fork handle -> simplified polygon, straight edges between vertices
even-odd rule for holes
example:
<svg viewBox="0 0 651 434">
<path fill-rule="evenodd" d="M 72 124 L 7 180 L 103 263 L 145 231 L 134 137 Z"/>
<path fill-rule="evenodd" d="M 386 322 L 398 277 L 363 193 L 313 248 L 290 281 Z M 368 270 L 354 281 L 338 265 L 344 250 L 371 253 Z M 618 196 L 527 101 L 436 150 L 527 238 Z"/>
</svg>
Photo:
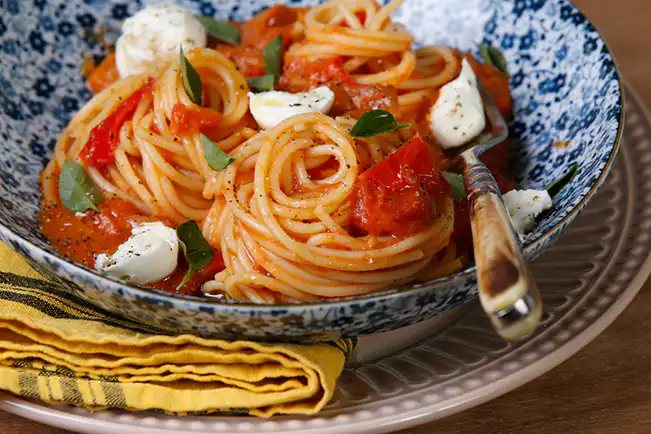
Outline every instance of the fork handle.
<svg viewBox="0 0 651 434">
<path fill-rule="evenodd" d="M 473 155 L 465 158 L 464 173 L 466 192 L 468 198 L 478 283 L 479 297 L 483 308 L 496 330 L 504 339 L 512 341 L 527 337 L 535 330 L 540 321 L 542 310 L 542 305 L 537 287 L 531 278 L 495 180 L 488 169 Z"/>
</svg>

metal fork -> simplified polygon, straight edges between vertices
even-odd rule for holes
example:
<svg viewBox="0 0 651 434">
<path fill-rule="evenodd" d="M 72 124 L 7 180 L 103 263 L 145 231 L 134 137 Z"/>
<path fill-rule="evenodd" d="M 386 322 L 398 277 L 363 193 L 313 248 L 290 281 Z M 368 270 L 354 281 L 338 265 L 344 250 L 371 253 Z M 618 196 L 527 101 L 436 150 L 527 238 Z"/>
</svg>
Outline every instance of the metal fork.
<svg viewBox="0 0 651 434">
<path fill-rule="evenodd" d="M 483 86 L 477 82 L 483 100 L 486 116 L 492 127 L 490 132 L 481 135 L 472 142 L 464 147 L 457 160 L 463 165 L 463 173 L 469 208 L 477 275 L 479 297 L 483 308 L 497 332 L 505 339 L 511 341 L 522 339 L 533 333 L 540 321 L 542 313 L 542 305 L 537 287 L 531 278 L 521 250 L 519 240 L 511 224 L 497 184 L 487 167 L 478 159 L 480 155 L 506 139 L 508 135 L 508 128 L 505 120 Z"/>
</svg>

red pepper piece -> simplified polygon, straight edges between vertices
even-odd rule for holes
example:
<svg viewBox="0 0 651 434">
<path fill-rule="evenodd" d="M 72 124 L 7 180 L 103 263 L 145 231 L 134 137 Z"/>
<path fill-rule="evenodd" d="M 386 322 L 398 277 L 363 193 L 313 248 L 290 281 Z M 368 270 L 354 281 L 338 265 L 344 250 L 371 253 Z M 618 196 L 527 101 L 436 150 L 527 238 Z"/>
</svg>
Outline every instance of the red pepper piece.
<svg viewBox="0 0 651 434">
<path fill-rule="evenodd" d="M 98 168 L 114 161 L 115 157 L 114 152 L 118 144 L 120 129 L 125 122 L 132 118 L 142 98 L 147 97 L 151 97 L 154 81 L 150 77 L 149 81 L 125 100 L 104 120 L 91 130 L 88 141 L 85 145 L 81 152 L 81 158 L 85 160 L 91 165 Z"/>
</svg>

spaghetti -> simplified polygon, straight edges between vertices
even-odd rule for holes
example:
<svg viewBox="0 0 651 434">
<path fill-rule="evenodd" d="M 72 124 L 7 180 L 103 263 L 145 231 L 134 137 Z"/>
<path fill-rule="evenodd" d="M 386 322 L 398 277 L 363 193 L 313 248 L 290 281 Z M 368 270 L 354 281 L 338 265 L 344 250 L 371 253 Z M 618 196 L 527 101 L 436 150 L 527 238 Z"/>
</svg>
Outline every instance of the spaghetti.
<svg viewBox="0 0 651 434">
<path fill-rule="evenodd" d="M 72 119 L 57 141 L 54 156 L 42 174 L 44 232 L 63 254 L 90 265 L 97 254 L 115 252 L 115 242 L 72 253 L 61 240 L 55 221 L 75 222 L 77 217 L 94 230 L 107 230 L 113 220 L 133 221 L 133 215 L 175 226 L 190 220 L 195 221 L 218 258 L 198 277 L 185 284 L 180 292 L 227 296 L 232 299 L 258 302 L 307 301 L 364 294 L 417 280 L 428 280 L 458 271 L 467 262 L 468 236 L 458 236 L 460 202 L 449 197 L 447 184 L 437 173 L 448 164 L 426 127 L 424 108 L 435 102 L 439 88 L 458 76 L 463 56 L 451 48 L 432 46 L 412 51 L 413 36 L 400 25 L 392 22 L 390 16 L 403 1 L 393 0 L 382 8 L 373 0 L 333 0 L 302 11 L 277 5 L 237 28 L 242 36 L 240 45 L 215 44 L 212 48 L 196 48 L 186 53 L 187 61 L 196 69 L 202 84 L 202 104 L 196 104 L 188 93 L 179 60 L 166 65 L 158 76 L 131 75 L 106 84 L 96 77 L 113 77 L 114 56 L 109 56 L 90 80 L 99 91 Z M 283 69 L 277 85 L 283 90 L 300 93 L 325 84 L 335 93 L 330 116 L 314 111 L 289 117 L 272 128 L 260 129 L 249 112 L 248 79 L 264 73 L 264 48 L 278 35 L 282 36 Z M 93 216 L 65 211 L 59 196 L 58 175 L 67 160 L 79 163 L 107 200 Z M 365 137 L 352 137 L 350 132 L 364 112 L 383 108 L 411 127 Z M 235 160 L 221 170 L 215 170 L 205 156 L 205 139 Z M 493 77 L 495 70 L 475 68 L 480 79 Z M 152 286 L 170 290 L 169 278 Z M 97 157 L 99 151 L 106 153 L 105 160 Z"/>
<path fill-rule="evenodd" d="M 101 167 L 87 166 L 88 173 L 93 181 L 107 194 L 130 202 L 145 214 L 163 216 L 177 224 L 189 219 L 200 221 L 205 217 L 212 204 L 201 196 L 205 180 L 211 170 L 205 161 L 198 130 L 181 134 L 173 134 L 170 129 L 174 108 L 179 104 L 188 107 L 195 106 L 184 90 L 179 66 L 176 62 L 162 74 L 151 93 L 140 101 L 131 120 L 126 120 L 119 130 L 114 162 Z M 115 83 L 95 96 L 73 118 L 56 143 L 54 158 L 45 169 L 43 179 L 44 202 L 47 206 L 57 203 L 56 174 L 67 159 L 83 163 L 82 151 L 92 131 L 148 80 L 146 76 L 130 76 Z M 247 87 L 245 79 L 220 52 L 209 49 L 196 49 L 187 56 L 200 73 L 205 84 L 206 106 L 222 114 L 218 135 L 236 129 L 248 111 Z"/>
<path fill-rule="evenodd" d="M 217 235 L 227 268 L 203 286 L 205 292 L 222 291 L 234 298 L 268 302 L 287 299 L 310 300 L 319 297 L 339 297 L 365 293 L 408 281 L 426 266 L 433 255 L 448 244 L 453 225 L 452 200 L 446 197 L 440 199 L 440 217 L 427 229 L 400 240 L 392 236 L 352 236 L 346 229 L 351 212 L 349 198 L 353 190 L 359 170 L 355 143 L 337 121 L 324 115 L 308 114 L 291 117 L 276 127 L 256 136 L 237 149 L 240 159 L 223 173 L 214 176 L 219 179 L 209 183 L 206 193 L 219 196 L 206 223 L 213 236 Z M 337 167 L 321 179 L 313 180 L 309 173 L 332 159 L 337 161 Z M 255 158 L 253 182 L 245 183 L 237 182 L 238 172 L 250 170 L 251 157 Z"/>
</svg>

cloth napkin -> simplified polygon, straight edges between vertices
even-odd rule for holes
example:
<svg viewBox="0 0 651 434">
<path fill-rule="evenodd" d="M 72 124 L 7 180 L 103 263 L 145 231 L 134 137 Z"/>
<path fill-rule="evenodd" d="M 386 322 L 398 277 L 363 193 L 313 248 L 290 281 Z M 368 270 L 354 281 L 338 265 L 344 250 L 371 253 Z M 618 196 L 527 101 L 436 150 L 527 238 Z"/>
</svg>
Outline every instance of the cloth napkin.
<svg viewBox="0 0 651 434">
<path fill-rule="evenodd" d="M 211 340 L 189 335 L 170 336 L 153 334 L 132 321 L 105 312 L 72 295 L 59 286 L 42 278 L 17 254 L 0 241 L 0 389 L 28 398 L 79 406 L 92 410 L 119 408 L 134 411 L 155 411 L 176 414 L 198 414 L 225 411 L 266 417 L 276 414 L 312 414 L 318 412 L 332 397 L 336 381 L 354 344 L 349 340 L 314 345 L 270 344 L 242 341 Z"/>
</svg>

